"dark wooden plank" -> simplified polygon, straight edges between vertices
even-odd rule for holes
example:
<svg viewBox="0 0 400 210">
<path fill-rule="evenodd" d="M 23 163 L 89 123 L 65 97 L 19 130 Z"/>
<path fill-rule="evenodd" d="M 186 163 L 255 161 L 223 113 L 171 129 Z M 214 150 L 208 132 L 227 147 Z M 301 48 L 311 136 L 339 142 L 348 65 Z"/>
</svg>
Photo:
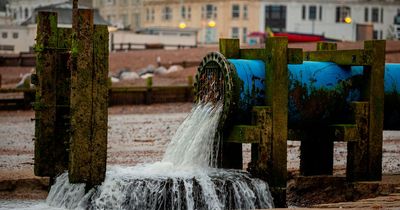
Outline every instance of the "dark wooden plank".
<svg viewBox="0 0 400 210">
<path fill-rule="evenodd" d="M 268 57 L 266 68 L 266 104 L 272 106 L 272 160 L 273 164 L 270 175 L 271 177 L 269 184 L 274 187 L 280 187 L 285 188 L 287 179 L 287 141 L 288 119 L 288 88 L 287 49 L 288 41 L 286 37 L 273 37 L 266 40 L 266 51 L 271 54 Z"/>
<path fill-rule="evenodd" d="M 225 140 L 225 142 L 236 143 L 259 143 L 260 141 L 260 127 L 251 125 L 235 125 L 231 130 L 230 134 L 228 136 Z"/>
<path fill-rule="evenodd" d="M 372 60 L 367 52 L 363 50 L 341 50 L 337 51 L 321 50 L 321 51 L 304 52 L 303 56 L 304 61 L 311 61 L 332 62 L 336 63 L 339 65 L 370 65 L 372 62 Z"/>
<path fill-rule="evenodd" d="M 92 140 L 91 175 L 91 184 L 95 185 L 100 184 L 104 181 L 106 171 L 107 149 L 108 112 L 108 69 L 109 63 L 108 30 L 106 26 L 95 25 L 94 30 L 93 44 L 94 48 L 93 96 L 93 118 L 92 127 L 93 131 L 91 142 Z"/>
<path fill-rule="evenodd" d="M 369 127 L 369 102 L 353 102 L 352 104 L 354 116 L 354 120 L 358 134 L 360 140 L 353 142 L 348 142 L 347 147 L 348 152 L 347 157 L 346 177 L 350 181 L 359 181 L 368 179 L 369 174 L 368 157 L 368 151 L 369 137 L 368 133 Z"/>
<path fill-rule="evenodd" d="M 240 49 L 240 59 L 257 60 L 265 60 L 267 55 L 265 49 Z"/>
<path fill-rule="evenodd" d="M 369 158 L 368 162 L 369 168 L 369 180 L 381 180 L 382 176 L 382 157 L 383 135 L 384 101 L 384 83 L 385 61 L 385 50 L 386 42 L 383 40 L 376 40 L 372 41 L 366 41 L 364 45 L 365 50 L 370 51 L 371 62 L 371 66 L 364 67 L 364 74 L 366 74 L 368 78 L 368 85 L 367 92 L 369 99 L 369 149 L 368 147 Z"/>
<path fill-rule="evenodd" d="M 228 59 L 235 58 L 237 59 L 240 58 L 240 40 L 238 39 L 220 39 L 219 44 L 219 49 L 222 54 Z"/>
<path fill-rule="evenodd" d="M 89 184 L 91 178 L 90 174 L 91 170 L 90 165 L 91 165 L 92 133 L 92 110 L 93 66 L 93 15 L 91 10 L 74 10 L 73 33 L 71 53 L 72 58 L 71 77 L 71 138 L 69 164 L 69 181 L 72 183 L 76 183 L 85 182 Z"/>
<path fill-rule="evenodd" d="M 38 16 L 37 32 L 35 48 L 36 54 L 36 73 L 38 77 L 38 83 L 36 89 L 36 102 L 34 107 L 35 111 L 35 147 L 34 172 L 36 176 L 55 176 L 54 165 L 54 137 L 56 110 L 56 96 L 55 92 L 56 88 L 56 70 L 56 55 L 53 51 L 45 50 L 45 47 L 57 48 L 57 14 L 50 12 L 40 12 Z"/>
<path fill-rule="evenodd" d="M 272 123 L 272 110 L 270 106 L 254 106 L 252 110 L 252 125 L 257 125 L 260 129 L 260 137 L 259 144 L 252 144 L 251 153 L 252 157 L 248 169 L 253 176 L 260 178 L 267 181 L 272 177 L 270 176 L 272 165 Z"/>
<path fill-rule="evenodd" d="M 242 144 L 231 143 L 227 142 L 223 142 L 223 143 L 220 150 L 222 154 L 218 156 L 221 158 L 220 165 L 221 167 L 226 168 L 242 169 L 243 158 L 242 155 Z M 227 59 L 232 58 L 236 58 L 236 59 L 240 58 L 240 43 L 239 39 L 220 39 L 219 46 L 220 51 Z"/>
</svg>

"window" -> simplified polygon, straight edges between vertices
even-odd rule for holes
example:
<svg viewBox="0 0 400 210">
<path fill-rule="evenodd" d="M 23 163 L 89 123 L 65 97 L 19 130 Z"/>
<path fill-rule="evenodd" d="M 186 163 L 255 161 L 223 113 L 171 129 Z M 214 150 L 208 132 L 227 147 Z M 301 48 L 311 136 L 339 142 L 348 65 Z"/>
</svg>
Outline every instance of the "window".
<svg viewBox="0 0 400 210">
<path fill-rule="evenodd" d="M 369 21 L 369 8 L 366 7 L 364 11 L 364 21 L 367 22 Z"/>
<path fill-rule="evenodd" d="M 162 11 L 162 20 L 168 21 L 172 19 L 172 10 L 171 8 L 167 6 L 168 7 L 164 7 Z"/>
<path fill-rule="evenodd" d="M 182 19 L 186 19 L 186 7 L 185 6 L 181 6 L 181 17 Z"/>
<path fill-rule="evenodd" d="M 0 45 L 0 50 L 7 51 L 14 51 L 14 46 L 12 45 Z"/>
<path fill-rule="evenodd" d="M 373 39 L 378 39 L 378 31 L 377 30 L 373 30 Z"/>
<path fill-rule="evenodd" d="M 384 31 L 380 30 L 380 39 L 383 39 L 383 32 Z"/>
<path fill-rule="evenodd" d="M 240 16 L 240 6 L 238 4 L 234 4 L 233 6 L 232 4 L 232 18 L 235 19 L 239 18 Z"/>
<path fill-rule="evenodd" d="M 377 8 L 372 8 L 372 17 L 371 21 L 374 22 L 379 22 L 379 9 Z"/>
<path fill-rule="evenodd" d="M 208 4 L 202 7 L 202 19 L 214 19 L 212 18 L 216 19 L 217 17 L 217 7 L 211 4 Z"/>
<path fill-rule="evenodd" d="M 29 16 L 29 12 L 28 8 L 25 8 L 25 18 L 26 20 Z"/>
<path fill-rule="evenodd" d="M 345 22 L 345 18 L 347 17 L 351 17 L 351 9 L 349 7 L 345 6 L 339 6 L 341 7 L 336 7 L 336 22 L 339 23 L 343 23 Z"/>
<path fill-rule="evenodd" d="M 187 13 L 187 17 L 190 21 L 191 17 L 191 8 L 192 7 L 188 6 Z"/>
<path fill-rule="evenodd" d="M 322 20 L 322 6 L 319 6 L 319 20 Z"/>
<path fill-rule="evenodd" d="M 380 15 L 380 22 L 383 23 L 383 8 L 381 8 Z M 382 37 L 381 38 L 382 40 Z"/>
<path fill-rule="evenodd" d="M 150 19 L 150 9 L 148 8 L 146 8 L 146 21 L 149 21 Z"/>
<path fill-rule="evenodd" d="M 231 38 L 239 38 L 239 28 L 237 27 L 232 27 L 231 36 Z"/>
<path fill-rule="evenodd" d="M 2 32 L 2 38 L 6 39 L 8 36 L 7 32 Z"/>
<path fill-rule="evenodd" d="M 136 13 L 134 15 L 134 20 L 135 28 L 140 28 L 140 14 Z"/>
<path fill-rule="evenodd" d="M 309 6 L 309 20 L 316 20 L 316 14 L 317 16 L 316 12 L 316 8 L 317 10 L 316 6 Z"/>
<path fill-rule="evenodd" d="M 248 19 L 248 9 L 247 5 L 244 5 L 243 8 L 243 19 Z"/>
<path fill-rule="evenodd" d="M 267 5 L 269 6 L 265 6 L 265 28 L 269 28 L 273 31 L 285 31 L 286 29 L 286 6 L 282 5 Z"/>
<path fill-rule="evenodd" d="M 123 26 L 126 27 L 128 24 L 128 15 L 126 14 L 122 14 L 121 17 Z"/>
<path fill-rule="evenodd" d="M 306 7 L 304 4 L 302 7 L 302 19 L 305 20 L 306 18 Z"/>
<path fill-rule="evenodd" d="M 154 21 L 155 17 L 155 11 L 153 7 L 151 10 L 151 17 L 150 15 L 151 19 L 150 17 L 151 21 Z"/>
<path fill-rule="evenodd" d="M 242 32 L 242 42 L 245 43 L 247 42 L 247 28 L 245 27 L 243 27 Z"/>
<path fill-rule="evenodd" d="M 18 32 L 14 32 L 13 34 L 13 38 L 16 39 L 18 39 Z"/>
</svg>

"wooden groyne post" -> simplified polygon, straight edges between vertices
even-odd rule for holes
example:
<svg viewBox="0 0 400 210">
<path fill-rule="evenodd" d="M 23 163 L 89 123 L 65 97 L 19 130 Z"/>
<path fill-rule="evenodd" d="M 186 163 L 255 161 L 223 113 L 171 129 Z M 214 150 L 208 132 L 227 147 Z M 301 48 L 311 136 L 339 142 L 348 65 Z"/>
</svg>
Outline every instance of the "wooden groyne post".
<svg viewBox="0 0 400 210">
<path fill-rule="evenodd" d="M 37 41 L 35 48 L 37 59 L 36 73 L 38 80 L 37 84 L 36 100 L 34 104 L 35 113 L 35 176 L 49 176 L 53 178 L 68 169 L 70 182 L 75 183 L 86 183 L 88 187 L 99 184 L 104 180 L 105 176 L 107 150 L 108 88 L 108 34 L 107 25 L 93 25 L 93 10 L 82 10 L 75 7 L 73 11 L 73 29 L 57 28 L 57 14 L 50 12 L 39 12 L 38 19 Z"/>
</svg>

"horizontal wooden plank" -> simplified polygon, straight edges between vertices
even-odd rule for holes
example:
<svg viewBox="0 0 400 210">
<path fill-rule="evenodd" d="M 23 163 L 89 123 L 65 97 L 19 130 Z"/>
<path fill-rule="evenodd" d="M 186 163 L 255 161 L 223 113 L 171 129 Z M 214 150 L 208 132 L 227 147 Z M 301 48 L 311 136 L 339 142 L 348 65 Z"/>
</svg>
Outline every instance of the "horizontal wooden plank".
<svg viewBox="0 0 400 210">
<path fill-rule="evenodd" d="M 227 142 L 236 143 L 259 143 L 260 141 L 260 130 L 259 126 L 245 125 L 234 125 L 231 132 L 226 139 L 223 139 Z"/>
<path fill-rule="evenodd" d="M 266 60 L 267 58 L 267 54 L 265 49 L 259 48 L 260 49 L 254 48 L 256 49 L 240 49 L 240 57 L 241 59 L 256 60 Z"/>
<path fill-rule="evenodd" d="M 357 131 L 357 126 L 354 124 L 337 124 L 329 126 L 329 133 L 334 139 L 332 140 L 337 141 L 342 141 L 346 142 L 353 141 L 357 141 L 360 139 L 358 129 Z"/>
<path fill-rule="evenodd" d="M 315 61 L 328 62 L 332 62 L 336 63 L 340 65 L 361 65 L 359 66 L 371 65 L 372 62 L 370 57 L 368 51 L 362 50 L 344 50 L 332 51 L 328 51 L 324 50 L 326 51 L 317 51 L 305 52 L 303 53 L 303 57 L 304 61 Z"/>
<path fill-rule="evenodd" d="M 260 49 L 256 48 L 257 49 L 240 49 L 240 57 L 241 59 L 258 60 L 268 60 L 268 54 L 266 50 L 261 48 Z M 301 48 L 288 48 L 287 56 L 288 62 L 288 64 L 301 64 L 303 61 L 303 52 Z"/>
</svg>

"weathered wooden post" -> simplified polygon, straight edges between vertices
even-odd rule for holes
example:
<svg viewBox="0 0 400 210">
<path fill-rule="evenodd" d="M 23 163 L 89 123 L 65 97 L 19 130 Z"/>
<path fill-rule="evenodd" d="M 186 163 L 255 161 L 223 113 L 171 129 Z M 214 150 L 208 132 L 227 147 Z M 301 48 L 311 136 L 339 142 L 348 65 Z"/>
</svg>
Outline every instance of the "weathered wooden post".
<svg viewBox="0 0 400 210">
<path fill-rule="evenodd" d="M 108 31 L 107 26 L 93 26 L 93 14 L 91 10 L 77 10 L 77 0 L 74 0 L 74 13 L 73 29 L 57 28 L 57 14 L 49 12 L 39 12 L 37 42 L 35 48 L 37 55 L 36 75 L 33 75 L 33 82 L 36 86 L 36 101 L 34 105 L 35 113 L 35 175 L 54 177 L 68 169 L 70 182 L 83 182 L 87 184 L 87 189 L 104 181 L 106 165 L 107 134 L 108 64 Z"/>
<path fill-rule="evenodd" d="M 73 26 L 72 32 L 71 63 L 71 135 L 69 163 L 69 178 L 71 182 L 76 183 L 83 182 L 91 186 L 99 184 L 105 179 L 106 160 L 107 138 L 107 124 L 108 72 L 108 32 L 106 26 L 93 26 L 93 14 L 92 10 L 74 9 Z"/>
<path fill-rule="evenodd" d="M 36 176 L 55 176 L 56 172 L 54 170 L 53 160 L 54 156 L 53 152 L 54 150 L 55 128 L 56 96 L 55 92 L 56 88 L 55 74 L 56 64 L 56 55 L 54 51 L 57 47 L 57 13 L 45 13 L 41 12 L 38 16 L 37 35 L 35 48 L 37 61 L 36 70 L 39 80 L 36 86 L 36 101 L 34 105 L 35 113 L 35 148 L 34 171 Z"/>
<path fill-rule="evenodd" d="M 267 40 L 266 45 L 267 58 L 266 85 L 266 105 L 271 107 L 271 126 L 272 124 L 271 135 L 272 147 L 271 151 L 272 165 L 268 171 L 269 173 L 269 183 L 271 186 L 271 192 L 275 199 L 275 205 L 279 207 L 286 207 L 286 201 L 287 169 L 287 152 L 288 118 L 288 88 L 289 84 L 288 79 L 288 41 L 286 37 L 275 37 Z"/>
<path fill-rule="evenodd" d="M 353 103 L 354 113 L 354 119 L 358 133 L 359 141 L 349 142 L 348 145 L 347 177 L 350 181 L 373 180 L 381 180 L 382 176 L 382 158 L 383 136 L 384 94 L 385 50 L 385 41 L 365 41 L 364 46 L 365 52 L 369 54 L 369 58 L 367 61 L 367 65 L 364 66 L 364 81 L 366 81 L 364 91 L 362 94 L 362 101 Z"/>
<path fill-rule="evenodd" d="M 36 86 L 36 100 L 34 104 L 35 116 L 35 165 L 34 170 L 36 176 L 47 176 L 54 177 L 67 169 L 68 163 L 68 153 L 69 129 L 67 121 L 67 116 L 69 112 L 69 69 L 65 68 L 68 57 L 68 51 L 70 30 L 67 29 L 57 28 L 57 14 L 49 12 L 40 12 L 38 16 L 38 23 L 35 49 L 36 53 L 36 75 L 31 76 L 38 79 L 33 81 Z"/>
<path fill-rule="evenodd" d="M 242 144 L 227 142 L 228 141 L 223 141 L 221 151 L 222 155 L 222 161 L 221 165 L 223 168 L 227 168 L 242 169 L 243 160 L 242 155 Z M 221 53 L 222 54 L 228 59 L 239 59 L 240 57 L 240 40 L 238 39 L 220 39 L 219 44 L 219 49 Z"/>
</svg>

